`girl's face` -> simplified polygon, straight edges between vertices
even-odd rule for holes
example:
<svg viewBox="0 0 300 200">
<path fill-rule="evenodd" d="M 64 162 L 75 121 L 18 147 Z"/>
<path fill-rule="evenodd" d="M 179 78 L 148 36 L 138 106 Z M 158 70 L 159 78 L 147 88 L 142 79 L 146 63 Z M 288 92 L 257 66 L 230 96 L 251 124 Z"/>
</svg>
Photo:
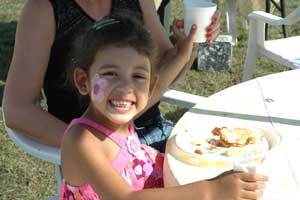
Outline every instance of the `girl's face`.
<svg viewBox="0 0 300 200">
<path fill-rule="evenodd" d="M 93 63 L 91 66 L 89 73 L 89 80 L 88 82 L 90 90 L 91 104 L 92 108 L 96 114 L 116 124 L 122 124 L 130 121 L 140 112 L 144 109 L 148 102 L 148 99 L 150 95 L 150 84 L 151 66 L 149 57 L 138 54 L 138 52 L 132 48 L 128 47 L 109 47 L 97 52 Z"/>
</svg>

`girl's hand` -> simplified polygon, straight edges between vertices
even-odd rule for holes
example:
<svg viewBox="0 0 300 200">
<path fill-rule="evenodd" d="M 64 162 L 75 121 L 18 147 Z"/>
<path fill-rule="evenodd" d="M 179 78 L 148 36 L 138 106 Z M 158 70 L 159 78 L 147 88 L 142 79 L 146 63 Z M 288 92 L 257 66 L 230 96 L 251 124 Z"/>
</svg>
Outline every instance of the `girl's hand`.
<svg viewBox="0 0 300 200">
<path fill-rule="evenodd" d="M 255 200 L 260 198 L 264 195 L 263 194 L 262 190 L 265 189 L 265 183 L 263 183 L 269 179 L 266 176 L 258 174 L 252 173 L 237 173 L 227 172 L 212 180 L 216 182 L 213 188 L 216 190 L 212 191 L 213 198 L 211 199 L 222 199 L 243 200 Z"/>
<path fill-rule="evenodd" d="M 175 36 L 177 40 L 176 46 L 177 52 L 177 56 L 180 56 L 181 60 L 182 58 L 184 63 L 185 63 L 189 61 L 193 50 L 194 49 L 199 46 L 198 45 L 198 44 L 192 42 L 195 35 L 197 28 L 196 24 L 192 25 L 192 26 L 188 35 L 189 36 L 185 36 L 185 35 L 181 30 L 183 27 L 183 20 L 174 20 L 173 25 L 173 31 Z"/>
</svg>

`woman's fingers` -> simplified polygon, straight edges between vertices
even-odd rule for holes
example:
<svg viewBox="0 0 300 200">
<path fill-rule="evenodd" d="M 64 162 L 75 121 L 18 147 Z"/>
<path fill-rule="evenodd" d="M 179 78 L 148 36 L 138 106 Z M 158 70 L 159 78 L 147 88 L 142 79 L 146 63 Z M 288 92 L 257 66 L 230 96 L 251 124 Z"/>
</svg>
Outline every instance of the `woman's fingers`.
<svg viewBox="0 0 300 200">
<path fill-rule="evenodd" d="M 184 20 L 175 20 L 175 24 L 178 29 L 180 29 L 184 28 Z"/>
<path fill-rule="evenodd" d="M 206 32 L 207 34 L 211 34 L 215 32 L 220 29 L 220 23 L 216 23 L 218 24 L 212 24 L 207 27 Z"/>
<path fill-rule="evenodd" d="M 183 27 L 183 20 L 174 20 L 173 25 L 173 30 L 174 34 L 176 37 L 178 42 L 180 42 L 184 40 L 185 39 L 189 41 L 190 42 L 192 42 L 197 30 L 197 26 L 194 24 L 192 25 L 188 35 L 186 36 L 181 30 Z"/>
<path fill-rule="evenodd" d="M 185 36 L 183 32 L 181 30 L 180 25 L 178 28 L 177 24 L 178 25 L 177 23 L 181 24 L 180 23 L 182 22 L 177 22 L 181 20 L 174 20 L 172 28 L 173 28 L 173 31 L 175 36 L 177 40 L 177 42 L 184 40 Z"/>
<path fill-rule="evenodd" d="M 214 14 L 212 18 L 212 24 L 214 24 L 218 22 L 219 24 L 220 18 L 220 12 L 217 10 Z"/>
<path fill-rule="evenodd" d="M 206 42 L 209 43 L 210 43 L 215 40 L 218 36 L 221 30 L 220 29 L 220 25 L 213 27 L 213 29 L 209 32 L 207 32 L 206 37 L 207 38 Z"/>
<path fill-rule="evenodd" d="M 211 23 L 207 28 L 206 31 L 207 29 L 207 33 L 212 32 L 220 27 L 220 16 L 219 11 L 215 11 L 217 12 L 213 15 Z"/>
<path fill-rule="evenodd" d="M 210 43 L 215 40 L 215 38 L 219 35 L 220 31 L 220 12 L 218 11 L 216 11 L 212 18 L 212 23 L 207 27 L 206 31 L 207 31 L 206 35 L 207 41 L 205 42 Z"/>
</svg>

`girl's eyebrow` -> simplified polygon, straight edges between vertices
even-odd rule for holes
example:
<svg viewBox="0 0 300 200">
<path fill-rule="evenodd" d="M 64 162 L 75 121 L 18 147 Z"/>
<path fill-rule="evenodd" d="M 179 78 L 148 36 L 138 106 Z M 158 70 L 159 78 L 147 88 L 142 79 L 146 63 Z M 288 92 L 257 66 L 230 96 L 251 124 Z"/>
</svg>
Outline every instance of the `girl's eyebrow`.
<svg viewBox="0 0 300 200">
<path fill-rule="evenodd" d="M 121 67 L 116 65 L 110 64 L 105 64 L 100 66 L 99 66 L 98 70 L 106 70 L 117 69 Z M 148 72 L 150 71 L 148 66 L 144 65 L 137 65 L 139 66 L 135 66 L 134 69 L 141 70 L 146 71 L 144 72 Z"/>
<path fill-rule="evenodd" d="M 135 69 L 142 70 L 146 72 L 149 72 L 150 71 L 148 66 L 142 65 L 138 65 L 140 66 L 136 66 Z"/>
<path fill-rule="evenodd" d="M 119 66 L 110 64 L 104 64 L 100 66 L 99 65 L 98 70 L 115 69 L 119 68 Z"/>
</svg>

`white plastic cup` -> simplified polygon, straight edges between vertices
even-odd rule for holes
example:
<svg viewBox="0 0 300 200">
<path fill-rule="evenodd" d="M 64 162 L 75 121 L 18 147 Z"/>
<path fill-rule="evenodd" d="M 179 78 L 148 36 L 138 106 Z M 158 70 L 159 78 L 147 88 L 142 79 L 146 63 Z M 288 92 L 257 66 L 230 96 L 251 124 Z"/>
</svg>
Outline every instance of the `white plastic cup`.
<svg viewBox="0 0 300 200">
<path fill-rule="evenodd" d="M 265 160 L 266 155 L 265 154 L 261 154 L 261 155 L 257 157 L 253 157 L 249 156 L 250 157 L 245 156 L 244 158 L 239 158 L 233 161 L 233 170 L 239 172 L 237 171 L 244 172 L 250 172 L 255 173 L 260 169 L 263 164 Z M 255 162 L 256 159 L 260 159 L 261 161 L 259 163 Z"/>
<path fill-rule="evenodd" d="M 211 24 L 212 20 L 212 18 L 217 9 L 217 5 L 215 3 L 203 1 L 204 0 L 184 0 L 184 31 L 185 34 L 188 35 L 190 31 L 192 25 L 195 24 L 197 25 L 197 30 L 194 38 L 194 42 L 197 43 L 201 43 L 206 42 L 206 32 L 207 27 Z"/>
<path fill-rule="evenodd" d="M 238 162 L 234 162 L 233 165 L 233 170 L 237 172 L 251 172 L 255 173 L 256 171 L 257 165 L 254 164 L 250 162 L 245 161 L 242 161 Z"/>
</svg>

